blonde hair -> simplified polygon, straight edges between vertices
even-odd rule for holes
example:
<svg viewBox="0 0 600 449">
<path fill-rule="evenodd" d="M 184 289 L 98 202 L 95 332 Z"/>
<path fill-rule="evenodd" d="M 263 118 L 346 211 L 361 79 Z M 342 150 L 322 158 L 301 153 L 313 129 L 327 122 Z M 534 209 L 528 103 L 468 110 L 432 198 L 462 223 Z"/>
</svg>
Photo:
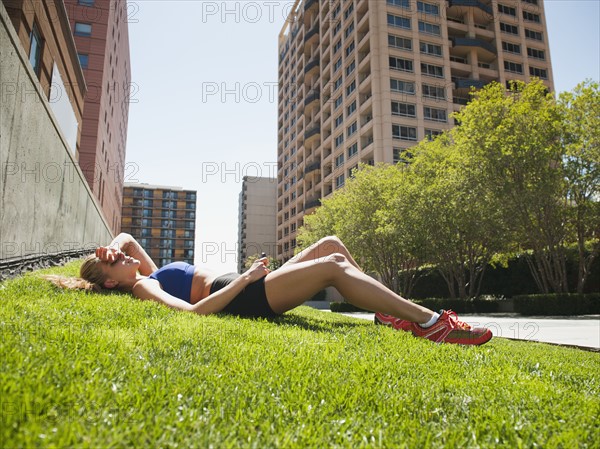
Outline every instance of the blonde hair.
<svg viewBox="0 0 600 449">
<path fill-rule="evenodd" d="M 55 275 L 46 275 L 42 277 L 47 280 L 48 280 L 59 287 L 67 289 L 75 289 L 91 291 L 99 291 L 103 289 L 103 285 L 107 278 L 101 268 L 103 262 L 93 254 L 91 254 L 85 258 L 80 268 L 80 278 Z"/>
</svg>

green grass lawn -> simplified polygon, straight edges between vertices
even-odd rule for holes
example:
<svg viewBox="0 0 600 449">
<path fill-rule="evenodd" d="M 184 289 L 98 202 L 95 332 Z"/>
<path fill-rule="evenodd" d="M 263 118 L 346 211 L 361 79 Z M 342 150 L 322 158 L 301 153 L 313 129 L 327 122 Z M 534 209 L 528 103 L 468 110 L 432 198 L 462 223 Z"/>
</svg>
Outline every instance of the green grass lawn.
<svg viewBox="0 0 600 449">
<path fill-rule="evenodd" d="M 600 447 L 600 354 L 536 343 L 495 339 L 480 348 L 440 345 L 361 320 L 301 307 L 276 320 L 253 320 L 222 316 L 203 317 L 173 310 L 123 294 L 92 294 L 60 290 L 33 274 L 0 284 L 1 374 L 1 447 L 144 447 L 285 448 L 364 447 L 415 448 L 438 447 L 569 447 Z M 49 271 L 72 275 L 77 272 L 78 262 Z"/>
</svg>

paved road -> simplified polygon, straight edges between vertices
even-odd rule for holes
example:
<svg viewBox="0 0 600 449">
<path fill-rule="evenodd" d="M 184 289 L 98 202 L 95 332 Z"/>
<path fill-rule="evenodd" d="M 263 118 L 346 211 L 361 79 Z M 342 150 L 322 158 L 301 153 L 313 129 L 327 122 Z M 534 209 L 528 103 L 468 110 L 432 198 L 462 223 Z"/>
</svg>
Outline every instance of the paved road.
<svg viewBox="0 0 600 449">
<path fill-rule="evenodd" d="M 495 336 L 513 339 L 527 340 L 567 345 L 571 345 L 600 350 L 600 315 L 563 318 L 508 316 L 510 315 L 495 315 L 485 316 L 460 314 L 459 318 L 474 326 L 484 326 L 490 328 Z M 349 316 L 373 320 L 373 313 L 348 313 Z"/>
</svg>

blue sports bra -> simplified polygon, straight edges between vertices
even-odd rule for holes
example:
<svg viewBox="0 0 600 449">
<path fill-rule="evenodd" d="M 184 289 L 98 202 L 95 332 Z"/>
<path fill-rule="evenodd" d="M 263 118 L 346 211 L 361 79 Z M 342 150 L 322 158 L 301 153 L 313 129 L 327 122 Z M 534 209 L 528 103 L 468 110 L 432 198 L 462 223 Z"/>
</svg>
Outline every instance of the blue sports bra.
<svg viewBox="0 0 600 449">
<path fill-rule="evenodd" d="M 195 268 L 194 266 L 184 262 L 175 262 L 168 264 L 149 275 L 148 278 L 157 280 L 161 285 L 162 289 L 171 295 L 190 303 L 190 299 L 192 284 Z"/>
</svg>

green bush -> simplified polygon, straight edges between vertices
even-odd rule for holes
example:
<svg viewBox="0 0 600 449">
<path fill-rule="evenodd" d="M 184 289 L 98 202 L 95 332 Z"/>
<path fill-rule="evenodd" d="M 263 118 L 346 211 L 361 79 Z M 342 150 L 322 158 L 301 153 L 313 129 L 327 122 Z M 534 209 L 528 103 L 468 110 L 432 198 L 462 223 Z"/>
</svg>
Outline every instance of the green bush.
<svg viewBox="0 0 600 449">
<path fill-rule="evenodd" d="M 441 309 L 452 310 L 458 313 L 494 313 L 498 312 L 500 308 L 499 299 L 481 299 L 467 300 L 443 298 L 426 298 L 428 299 L 416 300 L 414 302 L 435 311 L 439 311 Z"/>
<path fill-rule="evenodd" d="M 589 294 L 549 294 L 521 295 L 513 297 L 515 312 L 524 315 L 542 315 L 546 316 L 565 315 L 573 315 L 600 314 L 600 293 L 593 293 Z"/>
<path fill-rule="evenodd" d="M 345 302 L 331 302 L 330 304 L 330 308 L 332 312 L 346 313 L 347 312 L 368 312 L 368 311 L 355 306 L 349 303 Z"/>
</svg>

